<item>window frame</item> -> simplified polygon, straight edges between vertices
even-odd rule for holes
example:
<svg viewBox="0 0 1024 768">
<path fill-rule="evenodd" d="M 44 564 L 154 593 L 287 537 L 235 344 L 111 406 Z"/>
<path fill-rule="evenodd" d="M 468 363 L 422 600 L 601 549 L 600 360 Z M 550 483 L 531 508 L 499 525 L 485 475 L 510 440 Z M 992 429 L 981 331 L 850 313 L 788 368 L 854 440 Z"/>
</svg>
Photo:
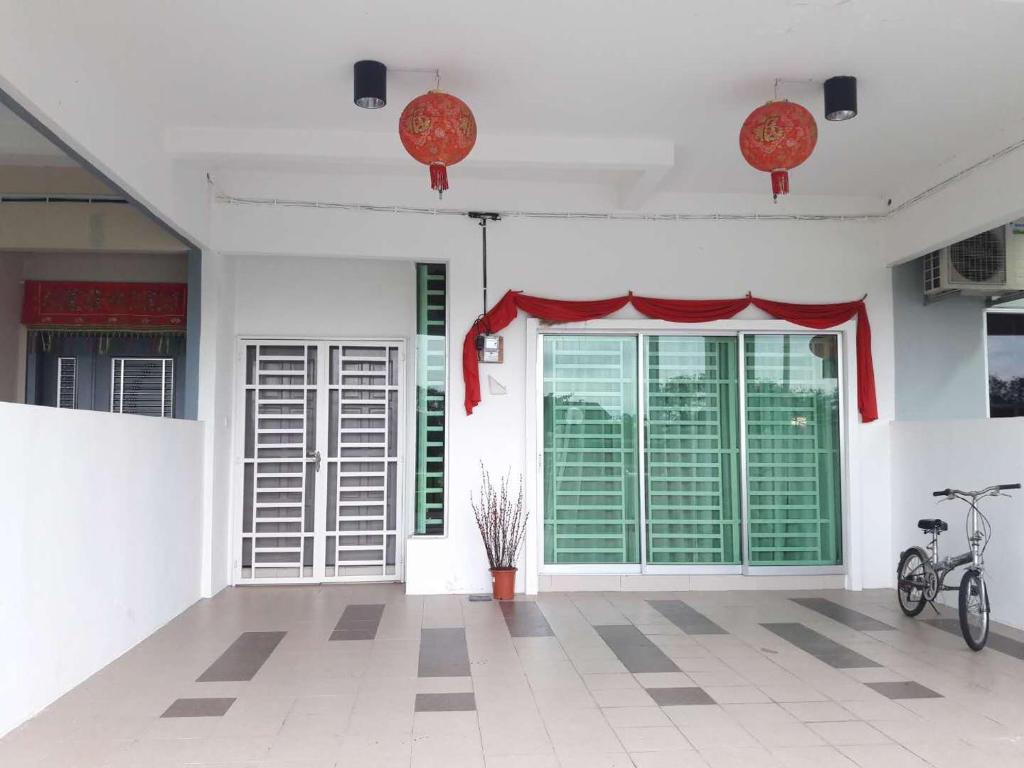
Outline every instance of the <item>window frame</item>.
<svg viewBox="0 0 1024 768">
<path fill-rule="evenodd" d="M 411 473 L 408 522 L 407 529 L 409 538 L 420 540 L 443 540 L 450 536 L 450 498 L 449 493 L 453 388 L 452 384 L 453 370 L 460 367 L 452 364 L 451 351 L 451 327 L 452 311 L 451 290 L 452 264 L 446 260 L 418 259 L 412 263 L 414 278 L 414 300 L 417 310 L 412 330 L 408 368 L 410 385 L 409 398 L 410 409 L 409 442 Z M 445 433 L 443 456 L 444 474 L 442 482 L 443 500 L 442 533 L 417 533 L 418 423 L 418 410 L 417 391 L 420 373 L 418 339 L 419 268 L 421 266 L 443 266 L 445 273 L 445 323 L 444 346 L 445 372 L 445 397 L 443 413 Z"/>
<path fill-rule="evenodd" d="M 697 324 L 680 324 L 654 320 L 600 320 L 545 326 L 532 317 L 527 322 L 527 365 L 534 365 L 534 376 L 528 376 L 527 423 L 526 460 L 526 498 L 532 501 L 532 531 L 527 532 L 527 572 L 534 561 L 536 577 L 559 575 L 747 575 L 752 576 L 793 575 L 847 575 L 851 572 L 852 542 L 858 534 L 851 522 L 850 422 L 857 416 L 850 413 L 851 403 L 856 403 L 855 380 L 855 361 L 848 357 L 853 346 L 849 342 L 855 332 L 851 322 L 825 330 L 809 329 L 786 321 L 769 319 L 728 320 Z M 642 350 L 645 335 L 728 336 L 737 338 L 739 362 L 739 412 L 744 415 L 740 432 L 740 467 L 741 563 L 728 565 L 646 564 L 646 518 L 645 481 L 641 476 L 641 564 L 580 565 L 574 564 L 551 565 L 544 563 L 543 411 L 544 370 L 543 335 L 635 335 Z M 744 345 L 746 335 L 831 335 L 836 337 L 838 346 L 840 483 L 841 564 L 836 565 L 748 565 L 747 438 L 745 425 L 746 401 Z M 646 378 L 640 369 L 645 363 L 645 354 L 638 356 L 638 370 L 641 374 L 639 412 L 644 414 Z M 639 419 L 639 440 L 644 444 L 644 419 Z"/>
<path fill-rule="evenodd" d="M 62 355 L 57 358 L 56 389 L 56 407 L 59 409 L 72 410 L 78 409 L 78 360 L 77 356 Z M 71 361 L 72 375 L 72 380 L 71 405 L 67 406 L 62 405 L 62 383 L 65 365 L 67 361 Z"/>
<path fill-rule="evenodd" d="M 174 388 L 175 377 L 173 357 L 164 357 L 119 356 L 111 358 L 110 399 L 110 413 L 121 415 L 135 415 L 162 418 L 174 418 L 175 397 Z M 161 411 L 160 415 L 129 412 L 124 412 L 124 365 L 126 361 L 161 362 Z M 166 413 L 167 391 L 167 373 L 168 363 L 170 367 L 170 413 Z M 121 365 L 121 391 L 115 394 L 116 371 L 119 361 Z M 120 408 L 115 409 L 115 399 Z"/>
<path fill-rule="evenodd" d="M 984 365 L 984 379 L 985 415 L 986 419 L 1001 418 L 1016 418 L 1012 416 L 992 416 L 992 399 L 990 381 L 990 363 L 988 322 L 990 314 L 1015 314 L 1024 315 L 1024 306 L 997 305 L 984 308 L 982 327 L 982 342 Z"/>
</svg>

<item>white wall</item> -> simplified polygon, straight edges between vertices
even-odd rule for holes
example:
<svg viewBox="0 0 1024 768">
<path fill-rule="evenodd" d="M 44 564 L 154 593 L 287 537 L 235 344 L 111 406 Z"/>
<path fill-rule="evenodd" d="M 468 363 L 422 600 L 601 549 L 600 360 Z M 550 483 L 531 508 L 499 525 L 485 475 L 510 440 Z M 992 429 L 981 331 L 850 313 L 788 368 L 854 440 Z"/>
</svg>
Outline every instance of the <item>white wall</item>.
<svg viewBox="0 0 1024 768">
<path fill-rule="evenodd" d="M 355 259 L 309 258 L 242 257 L 235 264 L 235 325 L 238 336 L 256 336 L 395 337 L 410 338 L 415 332 L 416 313 L 415 272 L 412 262 L 392 262 Z"/>
<path fill-rule="evenodd" d="M 923 282 L 922 259 L 917 259 L 893 268 L 893 289 L 895 350 L 896 418 L 910 420 L 984 418 L 988 412 L 988 390 L 986 370 L 985 320 L 985 301 L 983 297 L 955 295 L 925 306 L 922 291 Z"/>
<path fill-rule="evenodd" d="M 202 426 L 194 422 L 0 403 L 0 473 L 4 488 L 2 516 L 6 548 L 0 563 L 0 691 L 0 736 L 133 646 L 197 600 L 200 594 L 200 495 L 203 457 Z"/>
<path fill-rule="evenodd" d="M 203 251 L 202 256 L 201 337 L 199 341 L 199 393 L 198 416 L 204 427 L 204 449 L 205 453 L 202 516 L 203 550 L 202 573 L 202 590 L 205 597 L 213 596 L 228 583 L 230 493 L 232 465 L 231 449 L 233 430 L 233 382 L 235 355 L 234 322 L 235 293 L 233 260 L 212 251 Z"/>
<path fill-rule="evenodd" d="M 940 554 L 957 554 L 967 550 L 964 531 L 966 505 L 960 502 L 938 502 L 931 496 L 932 491 L 950 487 L 971 490 L 999 483 L 1024 482 L 1024 418 L 898 422 L 892 424 L 892 520 L 891 585 L 895 585 L 895 566 L 899 552 L 912 545 L 924 545 L 926 538 L 916 526 L 917 519 L 938 517 L 949 523 L 949 531 L 940 536 Z M 993 619 L 1024 628 L 1024 573 L 1020 561 L 1020 548 L 1024 538 L 1024 491 L 1011 491 L 1013 498 L 986 498 L 981 507 L 993 525 L 992 541 L 985 554 L 986 574 L 990 588 Z M 958 585 L 961 571 L 956 571 L 950 584 Z M 955 606 L 955 593 L 949 593 L 946 599 Z"/>
<path fill-rule="evenodd" d="M 853 587 L 887 585 L 891 580 L 888 421 L 893 415 L 893 362 L 890 272 L 881 265 L 879 226 L 868 222 L 647 222 L 509 219 L 490 227 L 490 295 L 492 304 L 508 288 L 559 298 L 607 297 L 629 290 L 664 297 L 733 297 L 751 291 L 775 299 L 813 302 L 844 301 L 868 294 L 881 419 L 870 425 L 850 424 L 851 563 L 849 584 Z M 451 302 L 449 516 L 449 535 L 442 539 L 410 543 L 407 575 L 411 591 L 477 592 L 488 588 L 486 565 L 468 506 L 469 492 L 477 488 L 480 459 L 495 472 L 524 470 L 527 460 L 526 356 L 525 321 L 519 320 L 506 330 L 506 363 L 485 369 L 508 387 L 507 396 L 488 396 L 472 417 L 465 417 L 461 407 L 464 394 L 459 354 L 463 335 L 481 310 L 480 232 L 477 224 L 462 218 L 359 213 L 312 209 L 217 206 L 214 222 L 221 250 L 241 254 L 307 254 L 388 259 L 441 259 L 450 263 L 449 292 Z M 275 318 L 238 308 L 238 334 L 251 330 L 242 324 L 258 324 L 262 332 L 316 332 L 307 321 L 315 319 L 328 332 L 337 332 L 337 318 L 303 308 L 310 300 L 289 288 L 290 305 Z M 238 261 L 239 296 L 248 289 L 250 256 Z M 284 269 L 271 273 L 283 280 L 297 280 L 297 276 Z M 308 319 L 299 325 L 288 317 L 293 312 Z"/>
</svg>

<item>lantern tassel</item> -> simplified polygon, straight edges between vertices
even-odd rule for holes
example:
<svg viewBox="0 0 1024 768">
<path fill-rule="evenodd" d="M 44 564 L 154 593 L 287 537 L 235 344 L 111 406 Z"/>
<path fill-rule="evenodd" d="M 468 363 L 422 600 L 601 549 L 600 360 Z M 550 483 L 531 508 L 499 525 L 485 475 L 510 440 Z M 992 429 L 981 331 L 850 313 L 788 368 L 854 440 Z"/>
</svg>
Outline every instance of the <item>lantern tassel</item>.
<svg viewBox="0 0 1024 768">
<path fill-rule="evenodd" d="M 443 163 L 433 163 L 428 167 L 430 168 L 431 188 L 439 192 L 439 198 L 443 197 L 443 192 L 449 188 L 446 167 Z"/>
<path fill-rule="evenodd" d="M 788 171 L 784 170 L 776 170 L 771 172 L 771 179 L 773 195 L 773 200 L 777 200 L 778 195 L 785 195 L 789 193 L 789 180 Z"/>
</svg>

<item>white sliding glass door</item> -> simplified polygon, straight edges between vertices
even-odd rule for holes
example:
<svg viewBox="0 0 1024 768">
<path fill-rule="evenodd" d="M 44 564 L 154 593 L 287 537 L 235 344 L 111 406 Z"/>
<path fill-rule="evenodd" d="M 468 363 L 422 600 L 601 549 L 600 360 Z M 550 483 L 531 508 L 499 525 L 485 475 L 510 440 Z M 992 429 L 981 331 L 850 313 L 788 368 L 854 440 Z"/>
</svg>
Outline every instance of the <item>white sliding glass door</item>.
<svg viewBox="0 0 1024 768">
<path fill-rule="evenodd" d="M 794 333 L 674 334 L 566 333 L 542 333 L 543 373 L 543 559 L 547 567 L 577 566 L 624 572 L 753 566 L 836 566 L 842 563 L 840 428 L 839 335 Z"/>
</svg>

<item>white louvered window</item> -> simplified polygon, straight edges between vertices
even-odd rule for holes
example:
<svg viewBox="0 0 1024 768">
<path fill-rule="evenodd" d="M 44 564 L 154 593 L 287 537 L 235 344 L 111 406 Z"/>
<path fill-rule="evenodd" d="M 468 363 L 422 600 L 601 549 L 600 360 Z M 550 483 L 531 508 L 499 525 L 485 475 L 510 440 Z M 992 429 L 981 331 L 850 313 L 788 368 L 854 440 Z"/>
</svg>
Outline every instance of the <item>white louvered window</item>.
<svg viewBox="0 0 1024 768">
<path fill-rule="evenodd" d="M 77 357 L 59 357 L 57 371 L 57 408 L 77 409 Z"/>
<path fill-rule="evenodd" d="M 111 412 L 164 417 L 173 417 L 173 358 L 112 358 L 111 394 Z"/>
</svg>

